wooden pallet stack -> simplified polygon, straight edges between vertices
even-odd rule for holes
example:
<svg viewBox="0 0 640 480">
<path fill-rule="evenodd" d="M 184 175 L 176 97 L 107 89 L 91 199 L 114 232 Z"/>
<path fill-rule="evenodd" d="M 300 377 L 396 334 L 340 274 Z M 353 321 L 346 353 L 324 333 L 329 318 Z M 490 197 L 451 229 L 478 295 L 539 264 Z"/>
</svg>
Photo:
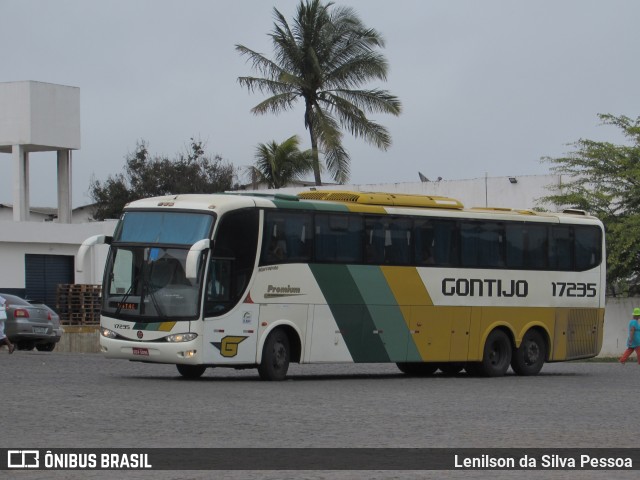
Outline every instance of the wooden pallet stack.
<svg viewBox="0 0 640 480">
<path fill-rule="evenodd" d="M 57 311 L 60 317 L 61 324 L 66 325 L 98 325 L 100 320 L 101 296 L 101 285 L 77 284 L 59 284 L 57 290 Z"/>
</svg>

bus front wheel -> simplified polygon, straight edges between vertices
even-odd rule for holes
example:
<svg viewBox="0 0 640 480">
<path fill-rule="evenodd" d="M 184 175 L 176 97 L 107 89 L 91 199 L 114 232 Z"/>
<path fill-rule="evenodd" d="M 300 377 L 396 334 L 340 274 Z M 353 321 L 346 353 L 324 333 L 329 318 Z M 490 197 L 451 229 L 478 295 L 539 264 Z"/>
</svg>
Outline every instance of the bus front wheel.
<svg viewBox="0 0 640 480">
<path fill-rule="evenodd" d="M 285 379 L 288 370 L 290 358 L 290 347 L 289 338 L 283 330 L 277 329 L 270 333 L 266 340 L 263 351 L 262 360 L 258 368 L 258 372 L 261 379 L 272 381 L 280 381 Z"/>
<path fill-rule="evenodd" d="M 520 346 L 514 353 L 511 363 L 511 367 L 517 375 L 526 376 L 530 376 L 538 374 L 544 364 L 546 357 L 546 343 L 541 333 L 535 330 L 529 330 L 524 336 Z"/>
<path fill-rule="evenodd" d="M 195 365 L 177 364 L 176 366 L 179 373 L 185 378 L 192 379 L 196 379 L 202 376 L 205 371 L 207 367 L 202 365 Z"/>
<path fill-rule="evenodd" d="M 484 348 L 483 355 L 483 359 L 479 366 L 482 374 L 488 377 L 496 377 L 503 376 L 509 367 L 512 357 L 512 349 L 511 342 L 507 334 L 501 330 L 494 330 L 488 335 Z"/>
</svg>

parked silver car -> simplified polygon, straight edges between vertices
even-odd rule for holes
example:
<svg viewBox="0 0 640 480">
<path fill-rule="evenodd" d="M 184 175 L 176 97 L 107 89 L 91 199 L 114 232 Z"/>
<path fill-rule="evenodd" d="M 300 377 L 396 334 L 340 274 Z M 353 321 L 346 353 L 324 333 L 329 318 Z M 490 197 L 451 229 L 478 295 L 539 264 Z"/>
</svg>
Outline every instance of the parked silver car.
<svg viewBox="0 0 640 480">
<path fill-rule="evenodd" d="M 5 320 L 5 333 L 11 342 L 20 350 L 31 350 L 35 347 L 39 351 L 53 351 L 56 345 L 60 341 L 63 331 L 60 325 L 60 319 L 56 312 L 46 305 L 37 303 L 33 304 L 17 296 L 0 292 L 0 294 L 6 301 L 7 320 Z"/>
</svg>

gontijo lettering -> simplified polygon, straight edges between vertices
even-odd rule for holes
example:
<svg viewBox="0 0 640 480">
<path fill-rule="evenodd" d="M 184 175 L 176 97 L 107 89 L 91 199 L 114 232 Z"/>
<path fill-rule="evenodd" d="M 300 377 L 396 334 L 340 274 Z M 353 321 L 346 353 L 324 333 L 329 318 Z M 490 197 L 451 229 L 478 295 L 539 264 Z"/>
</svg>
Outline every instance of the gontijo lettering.
<svg viewBox="0 0 640 480">
<path fill-rule="evenodd" d="M 477 279 L 455 278 L 444 278 L 442 281 L 442 293 L 447 296 L 508 297 L 519 297 L 523 298 L 528 296 L 528 284 L 526 280 L 512 280 L 504 281 L 500 279 Z"/>
</svg>

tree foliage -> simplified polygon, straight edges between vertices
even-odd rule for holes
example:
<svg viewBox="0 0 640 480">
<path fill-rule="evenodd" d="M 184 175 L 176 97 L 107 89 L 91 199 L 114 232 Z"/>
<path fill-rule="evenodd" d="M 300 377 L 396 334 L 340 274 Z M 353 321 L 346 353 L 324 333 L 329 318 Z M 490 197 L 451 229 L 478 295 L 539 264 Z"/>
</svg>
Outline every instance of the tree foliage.
<svg viewBox="0 0 640 480">
<path fill-rule="evenodd" d="M 256 162 L 254 166 L 250 167 L 252 171 L 259 180 L 267 183 L 269 188 L 282 188 L 292 181 L 313 170 L 312 154 L 310 150 L 300 151 L 299 146 L 299 138 L 295 135 L 280 143 L 273 141 L 267 144 L 262 143 L 257 146 L 255 156 Z"/>
<path fill-rule="evenodd" d="M 126 204 L 137 199 L 170 194 L 203 193 L 213 193 L 232 189 L 236 171 L 235 167 L 217 155 L 213 156 L 207 154 L 203 142 L 192 138 L 186 152 L 177 154 L 173 160 L 162 156 L 150 155 L 147 143 L 143 141 L 138 142 L 135 151 L 126 157 L 125 172 L 109 177 L 103 182 L 93 179 L 88 192 L 96 205 L 94 220 L 102 220 L 110 218 L 118 218 Z"/>
<path fill-rule="evenodd" d="M 607 237 L 607 281 L 610 293 L 614 295 L 634 295 L 640 293 L 640 117 L 634 120 L 625 116 L 615 116 L 602 113 L 599 117 L 605 125 L 613 126 L 619 129 L 627 141 L 626 144 L 617 145 L 612 143 L 581 139 L 571 145 L 576 149 L 565 157 L 557 158 L 544 157 L 543 161 L 551 163 L 553 172 L 562 175 L 562 184 L 550 187 L 554 193 L 541 199 L 545 202 L 587 210 L 601 219 L 605 225 Z"/>
<path fill-rule="evenodd" d="M 386 128 L 367 118 L 366 113 L 388 113 L 399 116 L 401 109 L 401 102 L 386 90 L 360 88 L 371 80 L 386 80 L 388 68 L 386 60 L 376 49 L 384 47 L 384 41 L 379 32 L 364 25 L 353 9 L 346 7 L 334 7 L 332 3 L 322 4 L 320 0 L 301 0 L 291 26 L 278 10 L 274 9 L 274 27 L 270 35 L 275 53 L 273 60 L 242 45 L 236 45 L 236 50 L 251 61 L 253 67 L 263 77 L 239 77 L 238 82 L 252 92 L 256 90 L 272 95 L 252 109 L 253 114 L 278 113 L 291 110 L 299 98 L 305 103 L 304 124 L 310 135 L 316 184 L 321 185 L 319 150 L 323 151 L 326 167 L 335 180 L 342 183 L 348 179 L 350 158 L 342 143 L 342 128 L 383 150 L 390 146 L 391 138 Z"/>
</svg>

